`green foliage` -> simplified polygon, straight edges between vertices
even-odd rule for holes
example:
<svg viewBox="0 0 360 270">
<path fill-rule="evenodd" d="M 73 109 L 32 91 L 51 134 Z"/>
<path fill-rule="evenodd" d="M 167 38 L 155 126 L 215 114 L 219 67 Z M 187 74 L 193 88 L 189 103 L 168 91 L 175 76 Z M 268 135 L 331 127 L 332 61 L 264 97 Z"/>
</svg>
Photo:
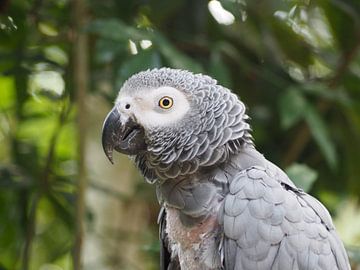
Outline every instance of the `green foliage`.
<svg viewBox="0 0 360 270">
<path fill-rule="evenodd" d="M 305 192 L 309 192 L 311 188 L 318 176 L 316 171 L 312 169 L 306 165 L 302 164 L 298 164 L 294 163 L 290 167 L 286 168 L 285 172 L 286 172 L 290 179 L 294 182 L 296 186 L 303 189 Z"/>
<path fill-rule="evenodd" d="M 178 0 L 170 1 L 92 0 L 87 2 L 88 23 L 82 31 L 89 35 L 90 52 L 83 52 L 89 60 L 90 88 L 85 102 L 90 109 L 87 121 L 89 154 L 86 158 L 88 164 L 89 194 L 97 193 L 98 201 L 114 198 L 122 206 L 112 211 L 122 213 L 122 221 L 126 226 L 111 230 L 111 220 L 107 220 L 104 232 L 99 232 L 96 227 L 104 218 L 88 207 L 86 217 L 87 235 L 97 239 L 96 245 L 106 243 L 105 253 L 94 258 L 85 258 L 85 269 L 156 269 L 158 249 L 156 238 L 156 228 L 146 224 L 155 224 L 157 209 L 153 190 L 130 172 L 125 162 L 122 176 L 104 174 L 100 167 L 103 161 L 99 137 L 101 124 L 96 115 L 101 109 L 101 101 L 110 107 L 123 82 L 134 73 L 145 69 L 166 66 L 210 74 L 222 84 L 234 90 L 248 106 L 257 146 L 269 159 L 285 168 L 295 183 L 321 199 L 331 211 L 350 252 L 354 265 L 359 263 L 360 243 L 357 230 L 351 230 L 346 226 L 359 223 L 358 201 L 354 197 L 360 196 L 360 53 L 360 6 L 358 0 L 284 1 L 221 1 L 223 7 L 233 14 L 234 21 L 228 25 L 220 24 L 209 11 L 207 1 Z M 0 251 L 0 269 L 46 269 L 57 266 L 63 269 L 71 269 L 76 227 L 75 203 L 77 196 L 76 184 L 79 172 L 77 105 L 73 77 L 77 71 L 74 65 L 75 21 L 85 19 L 72 17 L 72 1 L 15 1 L 6 6 L 0 5 Z M 116 180 L 115 186 L 125 186 L 129 191 L 123 193 L 101 182 L 105 178 Z M 140 223 L 145 223 L 146 230 L 140 234 L 131 230 Z M 135 250 L 131 256 L 123 250 Z M 134 218 L 140 212 L 141 220 Z"/>
<path fill-rule="evenodd" d="M 336 155 L 333 143 L 330 138 L 329 132 L 326 125 L 316 109 L 314 108 L 312 104 L 307 101 L 300 90 L 301 89 L 293 89 L 291 86 L 280 99 L 279 103 L 280 105 L 281 117 L 281 123 L 284 128 L 289 128 L 301 120 L 305 120 L 311 132 L 311 133 L 318 145 L 330 167 L 333 168 L 336 166 Z"/>
</svg>

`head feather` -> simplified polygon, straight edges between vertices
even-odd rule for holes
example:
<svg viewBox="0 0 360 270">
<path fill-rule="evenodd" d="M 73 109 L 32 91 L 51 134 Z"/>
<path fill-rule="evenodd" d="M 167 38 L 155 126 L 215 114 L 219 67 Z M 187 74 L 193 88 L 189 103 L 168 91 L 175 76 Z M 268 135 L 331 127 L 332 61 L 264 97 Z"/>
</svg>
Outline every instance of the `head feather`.
<svg viewBox="0 0 360 270">
<path fill-rule="evenodd" d="M 226 161 L 229 156 L 239 151 L 244 144 L 252 145 L 251 128 L 247 122 L 248 118 L 245 111 L 245 105 L 229 89 L 217 84 L 217 81 L 208 76 L 200 74 L 194 74 L 188 71 L 168 68 L 163 68 L 144 71 L 134 75 L 127 80 L 121 90 L 127 92 L 158 88 L 164 86 L 172 87 L 181 91 L 189 98 L 191 106 L 190 112 L 175 126 L 158 128 L 154 127 L 150 130 L 146 130 L 146 138 L 148 146 L 147 152 L 135 156 L 135 162 L 146 178 L 151 182 L 158 180 L 163 181 L 169 178 L 175 178 L 194 173 L 201 168 L 212 166 Z"/>
</svg>

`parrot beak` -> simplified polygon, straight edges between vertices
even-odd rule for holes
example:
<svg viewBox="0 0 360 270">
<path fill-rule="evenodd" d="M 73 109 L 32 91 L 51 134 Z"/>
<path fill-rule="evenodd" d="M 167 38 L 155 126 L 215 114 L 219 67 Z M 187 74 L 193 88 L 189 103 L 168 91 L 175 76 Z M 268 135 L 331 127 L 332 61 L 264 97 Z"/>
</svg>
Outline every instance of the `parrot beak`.
<svg viewBox="0 0 360 270">
<path fill-rule="evenodd" d="M 143 150 L 146 150 L 145 136 L 144 129 L 139 125 L 130 117 L 125 123 L 122 123 L 119 111 L 115 107 L 107 116 L 104 122 L 102 132 L 102 143 L 103 149 L 110 162 L 113 163 L 113 152 L 114 148 L 118 152 L 129 155 L 134 155 L 138 153 Z"/>
</svg>

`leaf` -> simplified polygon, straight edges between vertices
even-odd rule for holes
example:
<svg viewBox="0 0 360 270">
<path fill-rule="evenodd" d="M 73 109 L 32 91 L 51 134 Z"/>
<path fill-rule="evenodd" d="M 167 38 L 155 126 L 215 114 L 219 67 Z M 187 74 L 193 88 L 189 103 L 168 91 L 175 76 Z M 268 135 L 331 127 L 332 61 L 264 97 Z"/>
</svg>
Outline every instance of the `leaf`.
<svg viewBox="0 0 360 270">
<path fill-rule="evenodd" d="M 40 22 L 38 25 L 38 27 L 39 31 L 45 35 L 53 37 L 58 35 L 58 32 L 56 28 L 52 25 L 46 22 Z"/>
<path fill-rule="evenodd" d="M 44 54 L 46 58 L 62 66 L 64 66 L 68 64 L 68 57 L 66 53 L 63 49 L 58 46 L 49 46 L 45 48 L 44 49 Z"/>
<path fill-rule="evenodd" d="M 213 77 L 215 79 L 222 85 L 226 87 L 231 88 L 231 79 L 230 72 L 228 68 L 221 58 L 221 54 L 216 50 L 216 51 L 212 53 L 209 70 L 209 75 Z"/>
<path fill-rule="evenodd" d="M 29 146 L 35 147 L 36 144 L 36 150 L 40 153 L 42 157 L 45 157 L 47 153 L 51 137 L 57 125 L 57 117 L 51 116 L 45 117 L 32 119 L 26 120 L 28 121 L 23 121 L 18 125 L 17 132 L 16 136 L 18 140 L 25 143 L 25 144 L 29 143 Z M 28 153 L 31 150 L 27 150 Z M 38 135 L 41 134 L 41 136 Z"/>
<path fill-rule="evenodd" d="M 1 88 L 0 95 L 0 110 L 6 110 L 13 106 L 15 102 L 16 96 L 15 98 L 14 87 L 14 81 L 13 77 L 7 76 L 8 77 L 3 76 L 5 77 L 0 77 L 0 90 Z"/>
<path fill-rule="evenodd" d="M 308 66 L 313 62 L 311 52 L 310 45 L 299 35 L 294 32 L 291 27 L 282 21 L 275 17 L 270 21 L 270 25 L 272 29 L 273 36 L 276 40 L 279 47 L 285 55 L 287 59 L 292 61 L 304 67 Z"/>
<path fill-rule="evenodd" d="M 331 168 L 335 168 L 337 163 L 337 159 L 336 154 L 335 147 L 332 141 L 327 127 L 320 115 L 310 102 L 308 102 L 299 90 L 291 86 L 284 95 L 280 98 L 279 105 L 281 124 L 283 128 L 287 129 L 291 127 L 299 121 L 299 120 L 304 119 L 306 121 L 311 133 L 323 154 L 326 160 Z"/>
<path fill-rule="evenodd" d="M 125 80 L 135 73 L 142 71 L 144 67 L 149 68 L 153 68 L 160 67 L 161 65 L 161 60 L 158 53 L 156 51 L 152 50 L 148 49 L 150 50 L 144 50 L 135 55 L 131 55 L 129 59 L 122 64 L 121 67 L 118 72 L 116 80 L 117 84 L 117 87 L 121 86 Z"/>
<path fill-rule="evenodd" d="M 67 165 L 71 167 L 72 160 L 69 159 L 73 158 L 77 156 L 77 147 L 76 132 L 76 128 L 75 123 L 71 122 L 69 123 L 65 123 L 61 128 L 60 132 L 58 136 L 58 140 L 55 146 L 55 150 L 56 156 L 62 160 L 67 160 Z"/>
<path fill-rule="evenodd" d="M 337 164 L 337 158 L 336 154 L 335 147 L 332 141 L 327 127 L 325 123 L 319 114 L 310 103 L 308 103 L 304 112 L 305 119 L 310 129 L 312 135 L 317 143 L 325 158 L 327 162 L 331 168 L 335 168 Z"/>
<path fill-rule="evenodd" d="M 303 118 L 306 105 L 306 101 L 299 89 L 292 87 L 287 89 L 285 93 L 281 96 L 279 102 L 279 106 L 281 125 L 284 129 L 288 129 L 294 125 Z"/>
<path fill-rule="evenodd" d="M 2 221 L 0 225 L 0 232 L 1 230 L 0 238 L 1 248 L 0 261 L 1 261 L 0 265 L 5 268 L 0 268 L 1 269 L 13 269 L 14 261 L 18 260 L 18 255 L 21 250 L 23 241 L 22 235 L 23 229 L 22 216 L 23 212 L 21 206 L 18 202 L 21 196 L 26 194 L 21 192 L 16 193 L 7 191 L 5 189 L 0 191 L 0 218 Z"/>
<path fill-rule="evenodd" d="M 32 74 L 29 78 L 29 85 L 28 89 L 31 94 L 32 95 L 37 98 L 41 97 L 46 97 L 53 100 L 61 99 L 63 94 L 65 90 L 65 82 L 62 76 L 59 72 L 53 71 L 39 71 L 41 72 L 36 72 Z"/>
<path fill-rule="evenodd" d="M 352 262 L 356 262 L 359 266 L 360 262 L 360 249 L 358 245 L 346 245 L 346 249 L 350 260 Z M 351 224 L 350 222 L 347 224 Z"/>
<path fill-rule="evenodd" d="M 131 39 L 135 41 L 139 41 L 143 39 L 150 39 L 151 33 L 144 30 L 129 26 L 117 19 L 113 18 L 111 19 L 99 19 L 94 21 L 87 26 L 86 30 L 92 33 L 95 33 L 101 36 L 101 37 L 119 41 L 127 41 Z"/>
<path fill-rule="evenodd" d="M 357 239 L 360 239 L 360 211 L 359 203 L 358 199 L 353 197 L 349 197 L 337 204 L 336 214 L 337 213 L 335 220 L 334 218 L 334 223 L 341 238 L 347 245 L 355 247 L 359 243 Z M 352 257 L 359 256 L 359 248 L 356 254 L 348 254 Z M 359 261 L 360 257 L 357 258 Z"/>
<path fill-rule="evenodd" d="M 96 62 L 99 64 L 106 64 L 116 59 L 120 59 L 127 53 L 128 49 L 124 43 L 123 46 L 119 46 L 119 42 L 117 41 L 105 38 L 98 38 L 96 42 L 95 49 L 95 53 L 94 57 Z"/>
<path fill-rule="evenodd" d="M 108 38 L 114 40 L 125 42 L 128 42 L 129 39 L 135 42 L 138 42 L 142 40 L 151 40 L 153 44 L 165 58 L 171 67 L 176 68 L 182 69 L 186 69 L 190 70 L 194 72 L 200 72 L 203 70 L 200 64 L 193 60 L 189 57 L 181 52 L 175 47 L 162 35 L 158 32 L 153 32 L 142 29 L 138 29 L 125 24 L 119 20 L 115 19 L 108 19 L 106 20 L 97 20 L 92 23 L 88 25 L 87 30 L 91 32 L 96 33 L 100 35 L 104 38 Z M 141 65 L 141 70 L 147 67 L 145 63 Z"/>
<path fill-rule="evenodd" d="M 159 49 L 159 50 L 169 63 L 171 67 L 181 69 L 186 69 L 196 73 L 204 71 L 201 65 L 186 55 L 182 53 L 173 46 L 167 39 L 162 36 L 158 34 L 155 37 L 155 42 Z"/>
<path fill-rule="evenodd" d="M 312 95 L 321 97 L 321 98 L 336 102 L 342 105 L 349 106 L 353 103 L 347 92 L 341 87 L 330 89 L 329 88 L 326 84 L 317 82 L 312 82 L 310 83 L 306 83 L 302 85 L 301 90 L 307 93 Z"/>
<path fill-rule="evenodd" d="M 308 192 L 311 188 L 318 176 L 318 174 L 315 170 L 304 164 L 302 164 L 294 163 L 285 170 L 289 177 L 295 184 L 297 186 L 301 188 L 306 192 Z"/>
<path fill-rule="evenodd" d="M 344 51 L 349 51 L 356 46 L 358 42 L 358 38 L 360 34 L 359 23 L 360 9 L 358 0 L 351 1 L 329 0 L 322 0 L 318 2 L 322 8 L 326 16 L 332 31 L 334 37 L 339 47 Z"/>
</svg>

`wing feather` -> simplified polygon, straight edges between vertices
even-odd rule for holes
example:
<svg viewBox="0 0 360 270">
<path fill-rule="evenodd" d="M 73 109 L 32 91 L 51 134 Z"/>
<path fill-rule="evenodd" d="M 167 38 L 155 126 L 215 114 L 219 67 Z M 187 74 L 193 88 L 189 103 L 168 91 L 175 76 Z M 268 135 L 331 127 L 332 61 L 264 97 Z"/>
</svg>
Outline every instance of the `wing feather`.
<svg viewBox="0 0 360 270">
<path fill-rule="evenodd" d="M 301 270 L 320 269 L 337 269 L 341 270 L 350 269 L 346 252 L 335 231 L 330 215 L 324 206 L 317 200 L 296 187 L 286 175 L 272 163 L 267 166 L 253 166 L 238 173 L 230 182 L 229 193 L 224 200 L 223 215 L 220 223 L 223 224 L 224 235 L 222 250 L 224 254 L 224 269 L 228 270 L 257 269 L 297 269 Z"/>
</svg>

